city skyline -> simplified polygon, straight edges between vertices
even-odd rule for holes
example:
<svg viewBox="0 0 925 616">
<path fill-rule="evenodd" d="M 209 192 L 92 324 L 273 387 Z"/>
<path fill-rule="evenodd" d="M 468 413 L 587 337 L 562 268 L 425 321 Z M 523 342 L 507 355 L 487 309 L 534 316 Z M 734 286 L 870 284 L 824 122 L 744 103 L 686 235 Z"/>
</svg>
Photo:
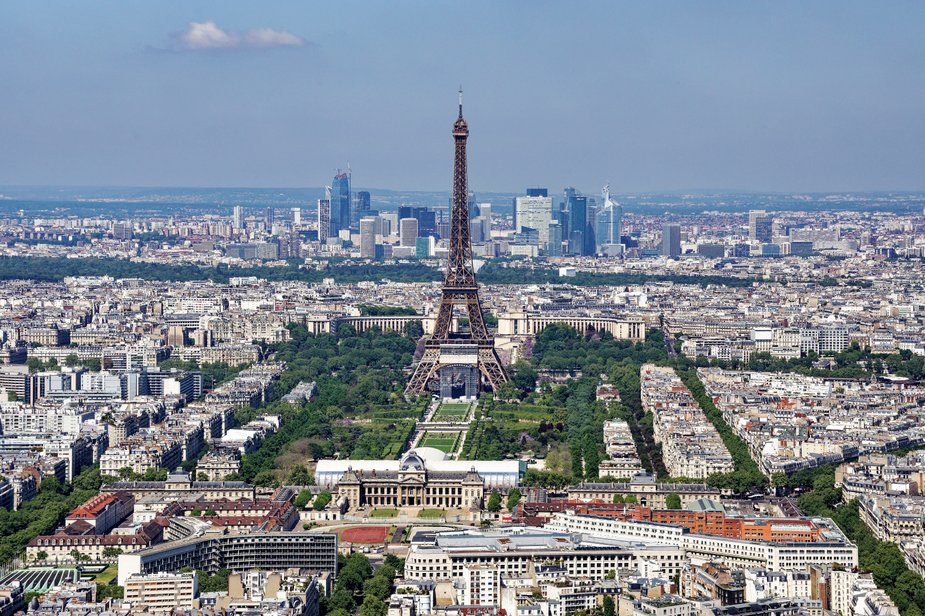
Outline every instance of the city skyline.
<svg viewBox="0 0 925 616">
<path fill-rule="evenodd" d="M 472 185 L 510 193 L 531 185 L 595 187 L 609 181 L 615 193 L 676 190 L 825 191 L 919 190 L 925 128 L 917 112 L 925 97 L 919 74 L 925 57 L 918 32 L 925 14 L 914 4 L 880 7 L 851 3 L 776 6 L 715 3 L 693 9 L 680 3 L 664 7 L 539 4 L 527 13 L 515 5 L 445 6 L 405 4 L 394 10 L 363 3 L 332 7 L 283 4 L 255 11 L 239 3 L 200 3 L 196 7 L 110 4 L 104 9 L 75 12 L 64 4 L 3 8 L 0 51 L 23 60 L 0 67 L 0 76 L 12 92 L 0 105 L 5 148 L 0 157 L 0 185 L 321 186 L 348 160 L 357 171 L 357 185 L 390 189 L 446 190 L 451 179 L 439 163 L 446 112 L 461 81 L 467 92 L 467 114 L 482 129 L 473 143 Z M 446 45 L 448 32 L 461 28 L 469 34 Z M 104 25 L 110 35 L 87 37 L 86 32 Z"/>
<path fill-rule="evenodd" d="M 437 2 L 249 3 L 233 0 L 174 3 L 104 0 L 85 6 L 53 1 L 0 8 L 0 241 L 0 616 L 176 614 L 202 616 L 923 616 L 925 586 L 925 186 L 919 186 L 925 155 L 924 9 L 917 4 L 684 2 Z"/>
</svg>

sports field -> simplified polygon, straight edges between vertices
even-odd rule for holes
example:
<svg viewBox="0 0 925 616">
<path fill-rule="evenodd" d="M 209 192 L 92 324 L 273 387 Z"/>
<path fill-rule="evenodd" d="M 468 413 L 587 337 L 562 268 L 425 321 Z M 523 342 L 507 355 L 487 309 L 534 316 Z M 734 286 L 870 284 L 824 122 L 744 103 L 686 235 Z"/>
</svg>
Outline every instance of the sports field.
<svg viewBox="0 0 925 616">
<path fill-rule="evenodd" d="M 454 450 L 459 439 L 459 432 L 443 433 L 435 433 L 427 432 L 421 439 L 418 446 L 425 447 L 431 447 L 442 451 L 446 453 L 452 453 Z"/>
<path fill-rule="evenodd" d="M 371 544 L 385 542 L 390 526 L 358 526 L 345 529 L 341 533 L 340 540 L 346 542 Z"/>
</svg>

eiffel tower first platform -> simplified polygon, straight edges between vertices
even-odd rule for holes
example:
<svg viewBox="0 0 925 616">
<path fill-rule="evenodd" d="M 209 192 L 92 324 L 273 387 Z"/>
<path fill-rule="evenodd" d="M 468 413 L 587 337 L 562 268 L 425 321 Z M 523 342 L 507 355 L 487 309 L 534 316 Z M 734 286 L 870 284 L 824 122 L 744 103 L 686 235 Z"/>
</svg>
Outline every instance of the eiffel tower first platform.
<svg viewBox="0 0 925 616">
<path fill-rule="evenodd" d="M 466 145 L 469 131 L 462 114 L 462 90 L 459 94 L 459 115 L 452 130 L 455 146 L 454 172 L 449 255 L 442 291 L 442 298 L 433 333 L 425 343 L 425 350 L 405 391 L 408 396 L 419 395 L 428 390 L 438 392 L 442 398 L 477 397 L 480 390 L 489 388 L 495 390 L 508 380 L 494 346 L 494 339 L 489 334 L 483 317 L 473 265 L 470 239 Z M 469 324 L 468 332 L 452 332 L 453 311 L 458 306 L 462 308 Z"/>
</svg>

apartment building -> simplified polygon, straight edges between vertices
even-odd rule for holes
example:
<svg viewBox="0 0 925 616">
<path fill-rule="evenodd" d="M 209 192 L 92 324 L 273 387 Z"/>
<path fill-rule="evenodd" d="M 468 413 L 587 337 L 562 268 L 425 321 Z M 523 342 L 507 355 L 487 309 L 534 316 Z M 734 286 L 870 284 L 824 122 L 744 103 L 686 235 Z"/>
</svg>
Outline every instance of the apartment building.
<svg viewBox="0 0 925 616">
<path fill-rule="evenodd" d="M 515 577 L 525 575 L 534 564 L 553 561 L 559 563 L 568 575 L 602 579 L 610 572 L 639 566 L 642 560 L 653 561 L 669 576 L 680 572 L 686 560 L 682 549 L 666 544 L 660 545 L 641 541 L 629 542 L 574 535 L 547 529 L 507 527 L 489 531 L 464 530 L 438 533 L 432 543 L 413 544 L 406 560 L 405 575 L 409 579 L 443 581 L 462 578 L 466 567 L 486 565 L 498 570 L 502 575 Z"/>
<path fill-rule="evenodd" d="M 311 572 L 337 574 L 338 541 L 336 533 L 272 532 L 226 533 L 213 531 L 194 536 L 184 540 L 162 543 L 141 551 L 119 555 L 118 561 L 119 583 L 124 585 L 125 581 L 133 575 L 154 573 L 167 570 L 173 571 L 188 567 L 213 574 L 221 568 L 242 571 L 254 569 L 283 570 L 294 568 L 303 569 Z"/>
<path fill-rule="evenodd" d="M 857 547 L 849 541 L 831 520 L 814 520 L 821 530 L 818 541 L 767 541 L 736 539 L 719 536 L 692 533 L 682 526 L 620 520 L 598 516 L 558 513 L 544 526 L 548 529 L 564 533 L 581 533 L 588 536 L 627 541 L 642 541 L 677 547 L 695 564 L 718 559 L 730 566 L 749 567 L 760 567 L 776 570 L 802 569 L 810 565 L 838 563 L 847 568 L 856 567 L 858 562 Z"/>
<path fill-rule="evenodd" d="M 147 610 L 153 613 L 171 613 L 180 610 L 198 607 L 197 600 L 199 595 L 198 580 L 196 573 L 173 573 L 162 572 L 154 574 L 134 575 L 127 578 L 124 585 L 124 600 L 131 605 L 131 609 L 140 611 Z"/>
<path fill-rule="evenodd" d="M 734 468 L 732 458 L 715 428 L 706 416 L 687 388 L 671 368 L 645 364 L 640 369 L 641 389 L 640 393 L 643 409 L 653 414 L 653 434 L 655 442 L 663 444 L 663 457 L 666 468 L 671 476 L 704 479 L 713 474 L 733 472 Z"/>
</svg>

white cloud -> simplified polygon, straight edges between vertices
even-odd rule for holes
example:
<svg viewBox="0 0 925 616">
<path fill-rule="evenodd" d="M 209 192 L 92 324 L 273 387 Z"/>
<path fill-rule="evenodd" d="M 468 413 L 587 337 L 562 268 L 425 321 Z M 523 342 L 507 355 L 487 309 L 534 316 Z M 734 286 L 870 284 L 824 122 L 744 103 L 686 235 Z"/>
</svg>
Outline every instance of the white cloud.
<svg viewBox="0 0 925 616">
<path fill-rule="evenodd" d="M 288 32 L 274 30 L 270 28 L 258 28 L 237 32 L 224 30 L 213 21 L 209 20 L 204 22 L 190 22 L 187 30 L 175 35 L 174 40 L 175 48 L 187 51 L 198 51 L 244 49 L 264 49 L 280 47 L 299 47 L 307 45 L 307 41 L 299 36 Z"/>
<path fill-rule="evenodd" d="M 268 28 L 259 28 L 246 31 L 243 34 L 243 40 L 246 46 L 257 48 L 263 48 L 291 46 L 297 47 L 305 45 L 305 40 L 294 34 L 282 31 L 278 31 Z"/>
</svg>

